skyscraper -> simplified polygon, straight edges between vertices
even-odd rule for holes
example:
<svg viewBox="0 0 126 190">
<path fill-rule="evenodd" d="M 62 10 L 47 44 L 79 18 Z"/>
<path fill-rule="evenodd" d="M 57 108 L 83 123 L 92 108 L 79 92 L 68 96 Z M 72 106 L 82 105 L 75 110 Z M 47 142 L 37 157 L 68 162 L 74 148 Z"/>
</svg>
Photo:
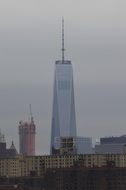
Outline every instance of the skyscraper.
<svg viewBox="0 0 126 190">
<path fill-rule="evenodd" d="M 52 116 L 51 143 L 51 154 L 53 154 L 58 147 L 59 146 L 56 142 L 56 139 L 60 137 L 76 137 L 76 122 L 75 111 L 74 92 L 73 77 L 73 73 L 71 61 L 67 60 L 64 59 L 64 50 L 65 52 L 64 45 L 64 20 L 62 20 L 62 60 L 56 61 L 55 64 L 55 75 L 54 80 L 53 99 L 53 105 Z"/>
<path fill-rule="evenodd" d="M 19 124 L 19 150 L 20 154 L 25 154 L 30 156 L 31 155 L 35 155 L 35 135 L 36 127 L 34 123 L 34 121 L 31 113 L 31 120 L 30 122 L 26 122 L 20 121 Z"/>
</svg>

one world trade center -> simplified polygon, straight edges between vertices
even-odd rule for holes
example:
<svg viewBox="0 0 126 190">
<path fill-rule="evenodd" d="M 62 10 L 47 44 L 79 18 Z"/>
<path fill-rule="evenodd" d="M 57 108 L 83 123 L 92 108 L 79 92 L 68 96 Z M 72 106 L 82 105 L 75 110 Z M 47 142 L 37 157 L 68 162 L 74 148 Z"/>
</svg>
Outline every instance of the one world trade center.
<svg viewBox="0 0 126 190">
<path fill-rule="evenodd" d="M 56 139 L 62 137 L 76 137 L 76 120 L 75 111 L 74 92 L 73 75 L 73 71 L 71 61 L 67 60 L 64 59 L 64 50 L 65 52 L 64 45 L 64 20 L 62 20 L 62 60 L 59 60 L 55 62 L 55 73 L 54 78 L 53 97 L 53 105 L 52 114 L 51 133 L 51 155 L 57 148 L 58 150 L 58 146 L 56 142 Z"/>
</svg>

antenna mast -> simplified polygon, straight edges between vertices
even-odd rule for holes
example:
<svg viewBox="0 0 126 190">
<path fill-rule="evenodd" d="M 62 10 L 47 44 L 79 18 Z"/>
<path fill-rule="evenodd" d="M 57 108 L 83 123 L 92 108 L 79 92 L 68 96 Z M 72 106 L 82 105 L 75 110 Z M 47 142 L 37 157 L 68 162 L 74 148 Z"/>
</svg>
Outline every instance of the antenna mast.
<svg viewBox="0 0 126 190">
<path fill-rule="evenodd" d="M 65 52 L 64 43 L 64 18 L 62 18 L 62 64 L 64 64 L 64 50 Z"/>
</svg>

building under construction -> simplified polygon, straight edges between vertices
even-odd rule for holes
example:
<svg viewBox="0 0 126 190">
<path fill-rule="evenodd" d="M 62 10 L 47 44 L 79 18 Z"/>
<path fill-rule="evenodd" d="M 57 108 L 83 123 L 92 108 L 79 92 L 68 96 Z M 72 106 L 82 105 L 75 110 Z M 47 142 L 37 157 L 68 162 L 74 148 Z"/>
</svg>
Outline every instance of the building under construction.
<svg viewBox="0 0 126 190">
<path fill-rule="evenodd" d="M 31 120 L 30 122 L 26 122 L 20 121 L 19 124 L 19 148 L 20 154 L 26 154 L 24 155 L 34 156 L 35 154 L 35 135 L 36 127 L 34 123 L 33 117 L 31 115 Z"/>
</svg>

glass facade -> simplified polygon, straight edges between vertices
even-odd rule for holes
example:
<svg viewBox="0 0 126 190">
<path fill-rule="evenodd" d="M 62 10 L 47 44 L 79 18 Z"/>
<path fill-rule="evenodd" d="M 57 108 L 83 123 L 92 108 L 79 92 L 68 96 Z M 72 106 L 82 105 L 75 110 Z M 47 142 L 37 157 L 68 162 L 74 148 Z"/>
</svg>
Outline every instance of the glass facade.
<svg viewBox="0 0 126 190">
<path fill-rule="evenodd" d="M 76 124 L 75 109 L 74 94 L 73 75 L 72 65 L 70 61 L 64 61 L 63 65 L 62 62 L 63 61 L 56 61 L 55 67 L 55 71 L 53 95 L 53 103 L 52 118 L 51 144 L 51 154 L 53 149 L 57 149 L 59 147 L 55 147 L 55 139 L 58 137 L 76 137 Z"/>
</svg>

